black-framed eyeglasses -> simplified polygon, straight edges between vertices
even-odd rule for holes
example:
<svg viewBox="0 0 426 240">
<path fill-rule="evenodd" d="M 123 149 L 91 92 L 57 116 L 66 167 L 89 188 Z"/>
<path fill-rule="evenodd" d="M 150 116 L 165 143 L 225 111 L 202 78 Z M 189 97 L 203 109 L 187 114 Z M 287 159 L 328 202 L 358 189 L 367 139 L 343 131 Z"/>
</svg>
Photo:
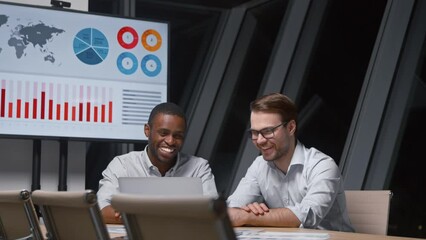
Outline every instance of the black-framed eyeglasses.
<svg viewBox="0 0 426 240">
<path fill-rule="evenodd" d="M 274 133 L 276 129 L 282 126 L 286 126 L 288 122 L 283 122 L 278 125 L 273 127 L 270 127 L 259 130 L 248 129 L 248 137 L 252 139 L 253 140 L 257 140 L 260 133 L 265 139 L 270 139 L 275 137 Z"/>
</svg>

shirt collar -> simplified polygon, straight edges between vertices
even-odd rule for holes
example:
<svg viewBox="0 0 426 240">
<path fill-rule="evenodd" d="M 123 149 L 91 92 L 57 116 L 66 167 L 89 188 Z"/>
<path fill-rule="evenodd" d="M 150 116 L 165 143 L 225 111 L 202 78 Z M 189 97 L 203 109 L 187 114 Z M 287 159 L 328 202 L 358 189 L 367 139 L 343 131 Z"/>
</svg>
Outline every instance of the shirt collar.
<svg viewBox="0 0 426 240">
<path fill-rule="evenodd" d="M 147 168 L 145 169 L 150 169 L 154 166 L 150 160 L 148 155 L 147 153 L 148 149 L 148 145 L 146 145 L 144 151 L 142 153 L 142 164 Z"/>
<path fill-rule="evenodd" d="M 305 158 L 303 157 L 304 153 L 303 145 L 298 139 L 297 142 L 296 147 L 291 160 L 290 165 L 304 165 L 305 161 Z"/>
<path fill-rule="evenodd" d="M 296 147 L 290 162 L 289 168 L 289 170 L 292 165 L 304 165 L 304 161 L 305 159 L 303 156 L 303 144 L 298 140 L 297 139 Z M 267 164 L 271 167 L 276 167 L 273 161 L 268 161 Z"/>
<path fill-rule="evenodd" d="M 148 149 L 148 145 L 146 145 L 144 150 L 142 153 L 142 164 L 148 169 L 153 169 L 153 168 L 157 169 L 152 163 L 149 158 L 148 154 L 147 153 Z M 177 160 L 174 166 L 170 169 L 169 170 L 166 174 L 169 174 L 174 175 L 174 174 L 176 171 L 177 166 L 181 165 L 180 164 L 181 158 L 181 154 L 179 151 L 177 155 Z"/>
</svg>

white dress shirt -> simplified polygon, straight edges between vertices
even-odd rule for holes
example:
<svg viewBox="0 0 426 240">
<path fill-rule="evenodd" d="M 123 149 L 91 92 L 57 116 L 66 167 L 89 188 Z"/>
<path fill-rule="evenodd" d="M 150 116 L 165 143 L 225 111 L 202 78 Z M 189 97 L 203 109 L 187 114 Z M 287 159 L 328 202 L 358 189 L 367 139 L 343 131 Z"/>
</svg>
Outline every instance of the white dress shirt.
<svg viewBox="0 0 426 240">
<path fill-rule="evenodd" d="M 288 208 L 297 216 L 301 223 L 300 227 L 324 229 L 342 231 L 353 231 L 347 212 L 342 178 L 339 169 L 332 158 L 314 148 L 307 148 L 298 141 L 287 174 L 278 169 L 273 162 L 268 162 L 261 156 L 257 157 L 250 167 L 249 167 L 245 176 L 240 182 L 235 191 L 228 199 L 228 207 L 241 207 L 254 202 L 264 202 L 270 209 L 277 208 Z"/>
<path fill-rule="evenodd" d="M 99 183 L 99 189 L 97 193 L 98 201 L 100 209 L 101 209 L 110 204 L 112 195 L 118 193 L 118 178 L 123 177 L 161 177 L 161 174 L 158 169 L 150 161 L 145 149 L 144 151 L 134 151 L 120 156 L 116 156 L 102 173 L 103 177 Z M 215 197 L 218 195 L 213 174 L 207 160 L 202 158 L 189 155 L 180 152 L 177 157 L 177 163 L 168 171 L 167 171 L 164 177 L 196 177 L 201 178 L 203 186 L 203 194 L 206 195 Z"/>
</svg>

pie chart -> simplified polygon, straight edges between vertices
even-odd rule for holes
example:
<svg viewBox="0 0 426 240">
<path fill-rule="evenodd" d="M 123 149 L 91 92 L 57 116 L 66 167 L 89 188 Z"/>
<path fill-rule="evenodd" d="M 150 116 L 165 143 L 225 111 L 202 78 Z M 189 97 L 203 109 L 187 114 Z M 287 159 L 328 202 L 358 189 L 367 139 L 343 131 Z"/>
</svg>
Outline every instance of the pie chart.
<svg viewBox="0 0 426 240">
<path fill-rule="evenodd" d="M 157 56 L 150 54 L 148 54 L 142 59 L 141 64 L 142 71 L 148 76 L 150 77 L 154 77 L 156 76 L 160 73 L 162 65 L 160 60 Z"/>
<path fill-rule="evenodd" d="M 74 38 L 73 45 L 73 49 L 76 56 L 80 61 L 86 64 L 91 65 L 95 65 L 101 63 L 107 57 L 109 49 L 108 41 L 104 34 L 100 31 L 94 28 L 85 28 L 78 32 Z"/>
<path fill-rule="evenodd" d="M 133 54 L 129 52 L 124 52 L 120 54 L 117 59 L 117 66 L 121 73 L 128 75 L 132 74 L 136 71 L 138 66 L 138 62 L 136 56 Z"/>
</svg>

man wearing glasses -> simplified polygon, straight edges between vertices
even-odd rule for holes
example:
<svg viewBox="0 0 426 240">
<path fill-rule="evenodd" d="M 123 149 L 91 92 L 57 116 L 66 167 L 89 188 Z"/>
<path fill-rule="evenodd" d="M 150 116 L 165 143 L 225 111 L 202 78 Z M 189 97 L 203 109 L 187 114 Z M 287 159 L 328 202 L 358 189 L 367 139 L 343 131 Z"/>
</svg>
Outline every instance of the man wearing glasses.
<svg viewBox="0 0 426 240">
<path fill-rule="evenodd" d="M 248 169 L 246 175 L 241 180 L 235 191 L 228 199 L 228 212 L 233 226 L 261 226 L 314 228 L 341 231 L 353 231 L 347 212 L 342 178 L 339 169 L 332 158 L 314 148 L 308 148 L 296 139 L 297 121 L 297 109 L 294 103 L 286 96 L 278 93 L 274 93 L 258 98 L 250 104 L 251 114 L 251 127 L 248 131 L 253 143 L 261 153 Z"/>
</svg>

